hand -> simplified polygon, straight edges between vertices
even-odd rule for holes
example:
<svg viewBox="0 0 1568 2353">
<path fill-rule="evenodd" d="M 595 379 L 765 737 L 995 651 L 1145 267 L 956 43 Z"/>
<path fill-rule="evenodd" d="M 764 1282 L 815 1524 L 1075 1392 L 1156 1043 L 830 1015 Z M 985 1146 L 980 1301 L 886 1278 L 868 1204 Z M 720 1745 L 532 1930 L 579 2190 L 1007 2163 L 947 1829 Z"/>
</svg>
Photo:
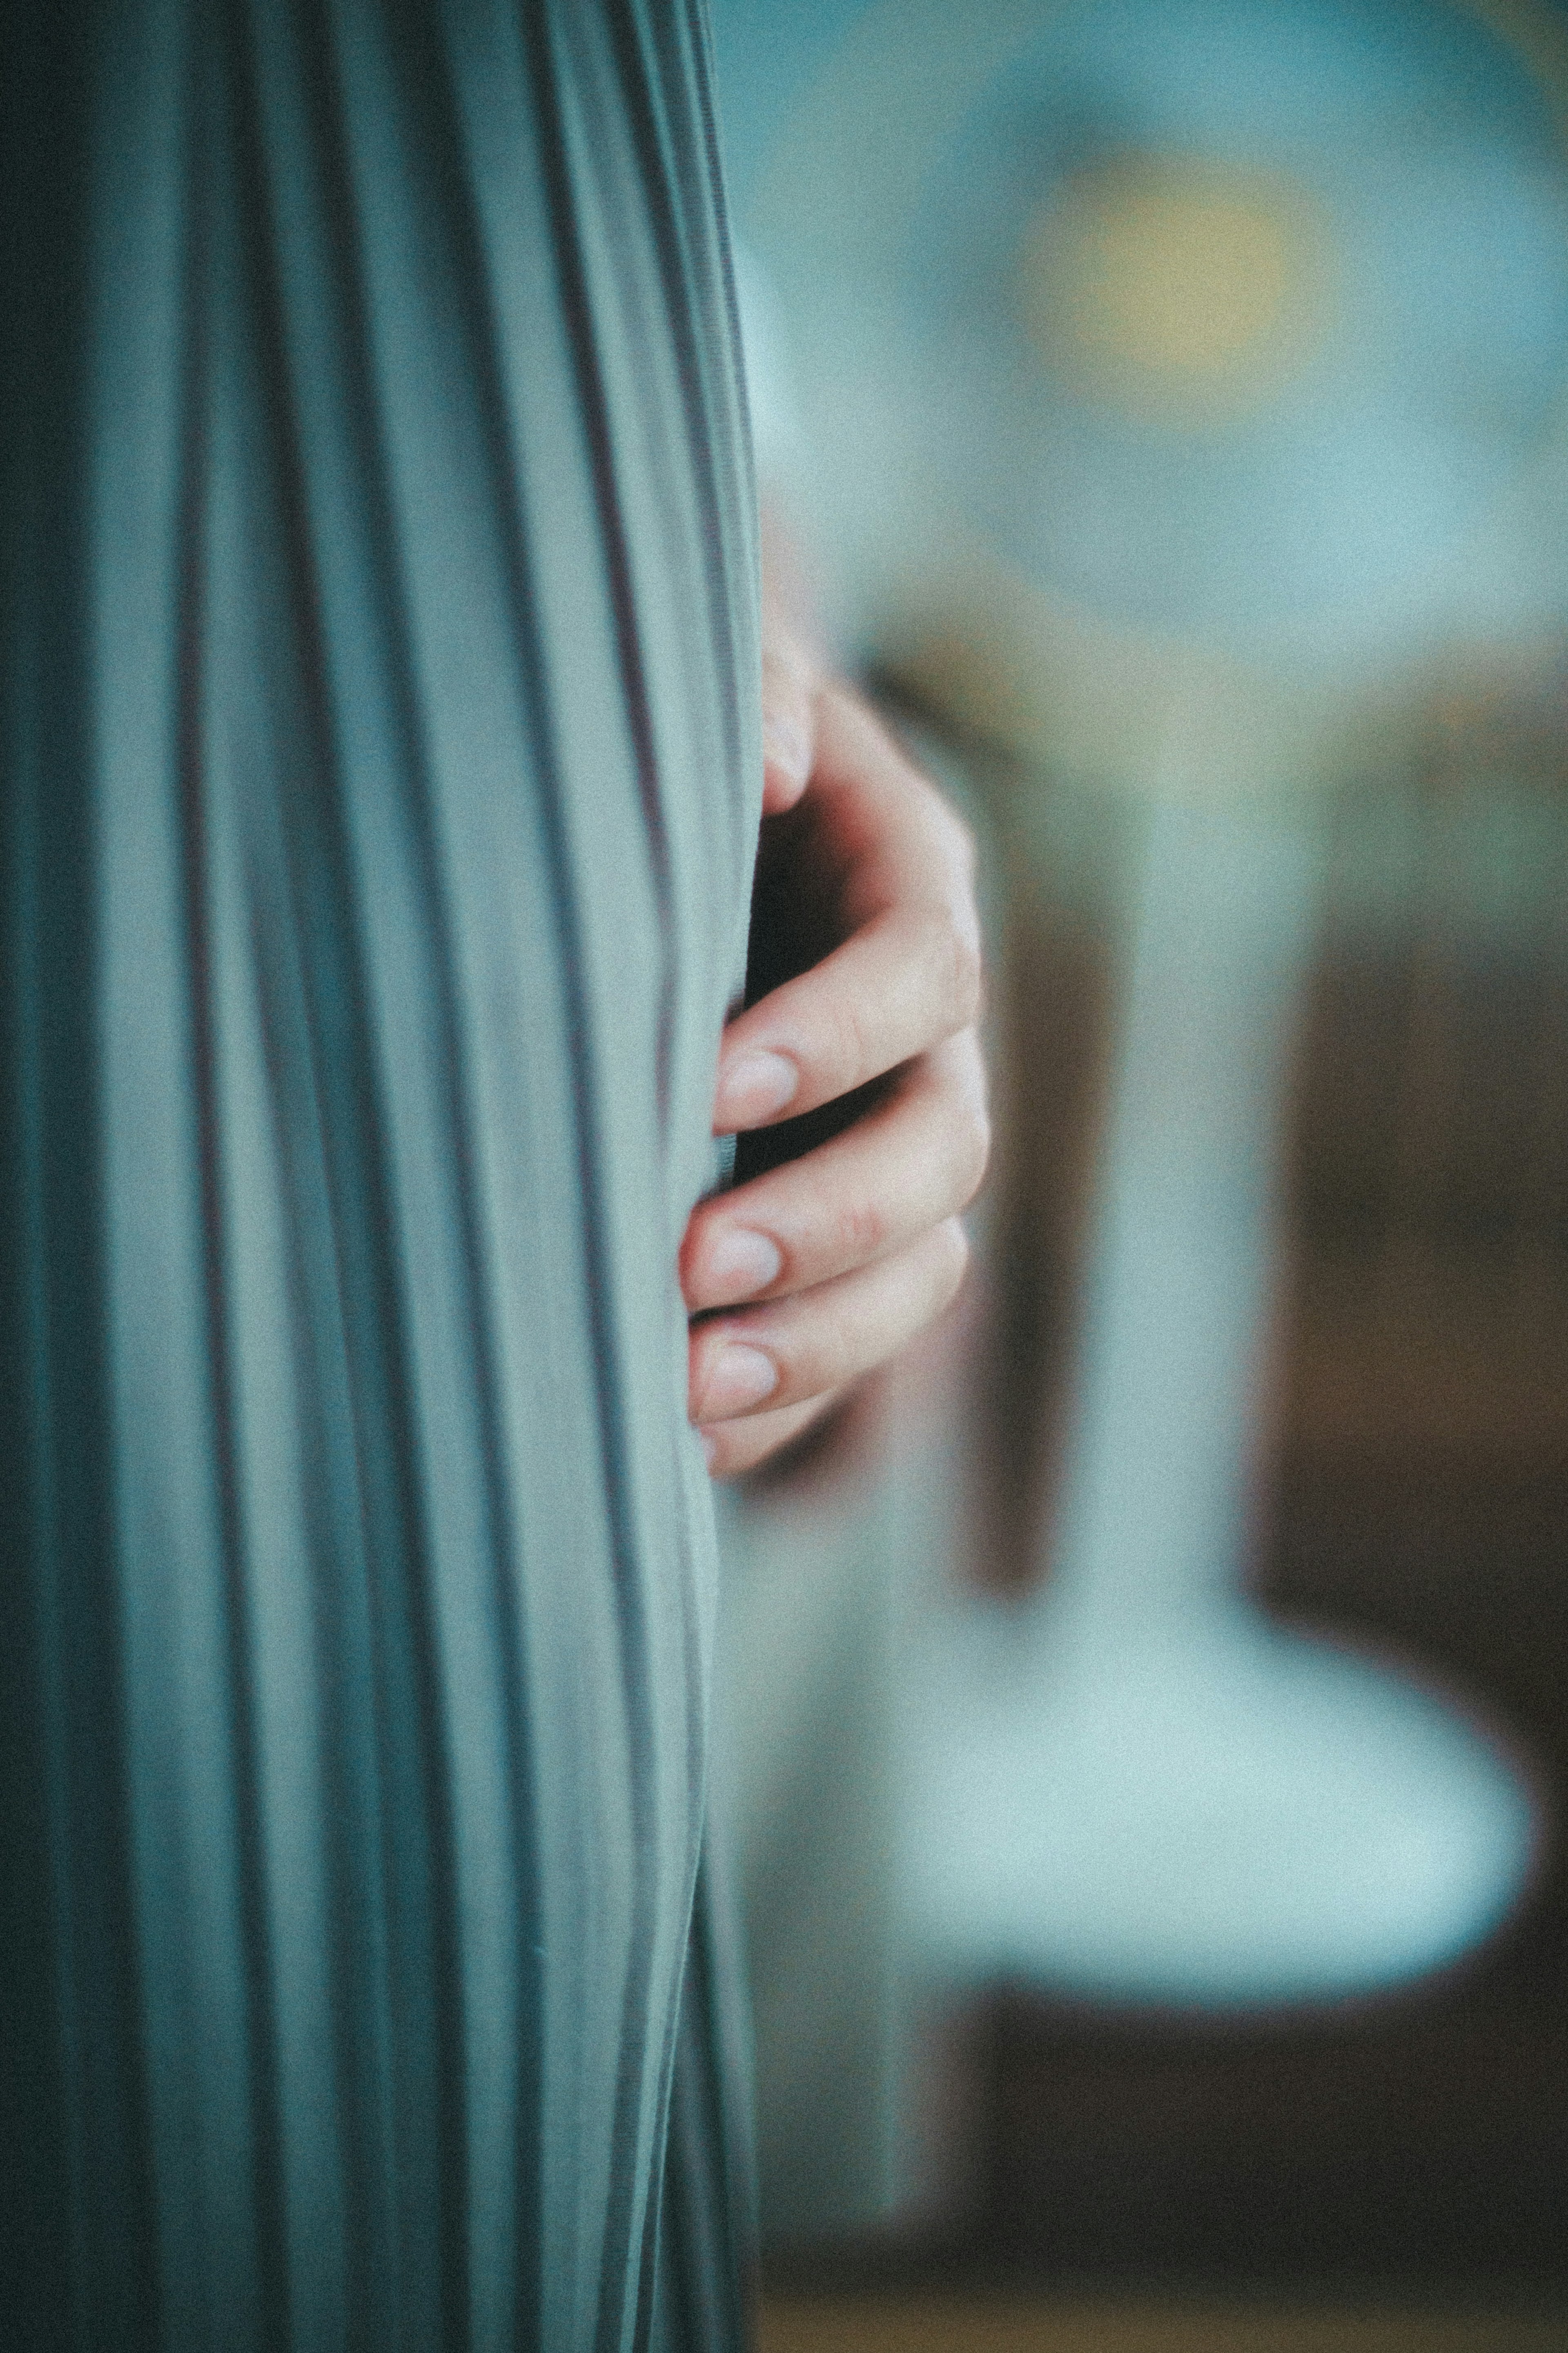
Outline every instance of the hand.
<svg viewBox="0 0 1568 2353">
<path fill-rule="evenodd" d="M 953 1298 L 966 1265 L 967 1243 L 958 1215 L 980 1186 L 989 1145 L 979 1039 L 980 955 L 970 839 L 954 813 L 899 751 L 872 712 L 843 684 L 825 679 L 801 643 L 774 630 L 764 664 L 765 791 L 745 1010 L 729 1025 L 722 1041 L 713 1131 L 739 1135 L 736 1187 L 699 1205 L 683 1240 L 679 1270 L 691 1324 L 689 1404 L 716 1476 L 738 1475 L 802 1433 L 855 1380 L 883 1361 Z"/>
</svg>

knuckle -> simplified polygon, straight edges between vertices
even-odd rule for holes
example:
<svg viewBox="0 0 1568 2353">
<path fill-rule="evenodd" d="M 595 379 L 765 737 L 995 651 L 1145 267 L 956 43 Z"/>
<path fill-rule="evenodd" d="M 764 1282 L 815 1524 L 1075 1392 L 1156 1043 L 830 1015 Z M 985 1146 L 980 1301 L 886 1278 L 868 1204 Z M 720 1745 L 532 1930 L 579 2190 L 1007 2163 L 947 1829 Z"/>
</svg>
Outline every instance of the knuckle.
<svg viewBox="0 0 1568 2353">
<path fill-rule="evenodd" d="M 870 1009 L 846 997 L 837 1005 L 824 1042 L 823 1082 L 829 1101 L 849 1091 L 875 1068 L 867 1015 Z"/>
<path fill-rule="evenodd" d="M 941 1304 L 945 1306 L 957 1294 L 970 1263 L 971 1246 L 967 1233 L 960 1219 L 954 1217 L 946 1220 L 937 1230 L 939 1251 L 938 1266 Z"/>
<path fill-rule="evenodd" d="M 952 900 L 943 909 L 936 928 L 935 949 L 939 961 L 939 993 L 952 1032 L 972 1026 L 978 1018 L 982 1005 L 984 968 L 977 921 L 973 907 L 962 900 Z"/>
<path fill-rule="evenodd" d="M 963 817 L 934 785 L 922 776 L 931 813 L 931 837 L 936 856 L 957 899 L 972 902 L 978 869 L 978 852 L 974 834 Z"/>
<path fill-rule="evenodd" d="M 989 1165 L 992 1145 L 991 1122 L 983 1104 L 973 1104 L 968 1107 L 963 1121 L 959 1141 L 961 1207 L 967 1207 L 979 1190 Z"/>
<path fill-rule="evenodd" d="M 880 1255 L 889 1240 L 889 1221 L 884 1208 L 875 1200 L 864 1199 L 847 1206 L 838 1215 L 835 1237 L 843 1263 L 851 1265 L 864 1262 Z"/>
<path fill-rule="evenodd" d="M 792 1334 L 790 1398 L 793 1403 L 821 1396 L 837 1386 L 866 1360 L 865 1335 L 862 1324 L 863 1297 L 852 1277 L 847 1286 L 830 1283 L 803 1309 Z"/>
<path fill-rule="evenodd" d="M 973 830 L 949 801 L 942 800 L 941 804 L 947 848 L 956 868 L 965 894 L 971 892 L 977 871 L 977 849 Z"/>
<path fill-rule="evenodd" d="M 955 928 L 954 951 L 955 992 L 962 1018 L 961 1026 L 968 1027 L 977 1019 L 982 1008 L 984 980 L 984 963 L 978 926 L 973 909 L 965 907 Z"/>
</svg>

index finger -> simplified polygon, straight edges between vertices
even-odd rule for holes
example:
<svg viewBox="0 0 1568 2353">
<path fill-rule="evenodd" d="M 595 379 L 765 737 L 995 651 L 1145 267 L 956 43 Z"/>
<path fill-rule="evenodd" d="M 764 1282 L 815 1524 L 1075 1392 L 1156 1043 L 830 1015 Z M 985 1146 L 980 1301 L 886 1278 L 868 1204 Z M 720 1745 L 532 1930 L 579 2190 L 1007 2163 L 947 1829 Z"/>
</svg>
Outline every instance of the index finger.
<svg viewBox="0 0 1568 2353">
<path fill-rule="evenodd" d="M 808 971 L 773 989 L 728 1027 L 723 1042 L 714 1121 L 716 1134 L 759 1127 L 833 1102 L 971 1025 L 979 1008 L 981 965 L 978 920 L 973 892 L 973 854 L 967 831 L 932 786 L 905 760 L 868 712 L 835 690 L 821 698 L 814 772 L 802 807 L 813 825 L 816 850 L 838 870 L 838 903 L 850 934 Z"/>
</svg>

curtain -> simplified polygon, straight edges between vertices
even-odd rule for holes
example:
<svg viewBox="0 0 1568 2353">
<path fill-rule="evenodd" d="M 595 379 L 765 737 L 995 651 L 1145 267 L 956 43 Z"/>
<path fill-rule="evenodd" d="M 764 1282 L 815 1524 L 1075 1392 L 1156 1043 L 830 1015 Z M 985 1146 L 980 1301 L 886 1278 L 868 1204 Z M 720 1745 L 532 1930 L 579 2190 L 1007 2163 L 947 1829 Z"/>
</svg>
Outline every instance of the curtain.
<svg viewBox="0 0 1568 2353">
<path fill-rule="evenodd" d="M 6 1433 L 0 1453 L 0 2126 L 7 2342 L 56 2353 L 587 2348 L 734 2341 L 741 2212 L 710 1916 L 698 1913 L 715 1555 L 705 1478 L 687 1422 L 677 1243 L 710 1171 L 709 1115 L 719 1027 L 740 976 L 758 791 L 754 520 L 701 19 L 674 0 L 35 0 L 5 10 L 0 392 L 0 1329 Z M 679 2121 L 663 2267 L 659 2190 L 672 2100 Z"/>
</svg>

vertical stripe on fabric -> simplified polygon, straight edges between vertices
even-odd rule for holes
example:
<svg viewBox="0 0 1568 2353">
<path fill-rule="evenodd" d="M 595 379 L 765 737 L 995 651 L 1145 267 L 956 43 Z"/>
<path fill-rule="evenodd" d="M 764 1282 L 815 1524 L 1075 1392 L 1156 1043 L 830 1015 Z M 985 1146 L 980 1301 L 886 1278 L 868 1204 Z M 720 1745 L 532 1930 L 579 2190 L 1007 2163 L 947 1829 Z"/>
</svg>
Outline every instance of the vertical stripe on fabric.
<svg viewBox="0 0 1568 2353">
<path fill-rule="evenodd" d="M 703 1827 L 714 1540 L 684 1401 L 685 1327 L 674 1250 L 706 1169 L 713 1055 L 740 961 L 758 795 L 754 528 L 700 21 L 615 0 L 83 0 L 65 32 L 47 0 L 16 0 L 6 196 L 30 241 L 0 240 L 0 300 L 28 339 L 0 373 L 3 617 L 0 1164 L 15 1209 L 0 1235 L 0 1352 L 17 1441 L 0 1464 L 0 1769 L 6 2145 L 21 2149 L 11 2314 L 30 2353 L 640 2353 L 659 2318 L 660 2179 L 671 2106 L 692 2117 L 680 2006 Z M 740 2306 L 686 2268 L 696 2346 L 731 2353 Z"/>
</svg>

